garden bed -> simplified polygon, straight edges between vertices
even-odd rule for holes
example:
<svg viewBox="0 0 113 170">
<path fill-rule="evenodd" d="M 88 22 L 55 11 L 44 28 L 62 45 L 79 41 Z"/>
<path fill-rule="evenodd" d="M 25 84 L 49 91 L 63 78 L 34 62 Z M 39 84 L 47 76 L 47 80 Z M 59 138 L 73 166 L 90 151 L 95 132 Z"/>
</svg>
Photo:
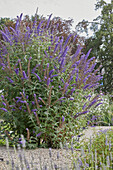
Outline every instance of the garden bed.
<svg viewBox="0 0 113 170">
<path fill-rule="evenodd" d="M 42 169 L 40 167 L 46 168 L 44 167 L 46 164 L 47 168 L 49 168 L 49 170 L 52 165 L 53 167 L 56 165 L 60 167 L 61 168 L 62 166 L 65 170 L 67 166 L 68 169 L 71 169 L 72 163 L 72 153 L 71 149 L 53 149 L 52 148 L 51 153 L 49 149 L 42 148 L 39 148 L 30 150 L 26 149 L 25 152 L 23 149 L 23 156 L 25 153 L 26 160 L 32 168 L 32 165 L 34 168 L 38 167 L 38 169 Z M 88 129 L 83 130 L 83 135 L 81 136 L 79 141 L 86 141 L 91 138 L 97 133 L 102 130 L 103 131 L 104 129 L 104 131 L 109 129 L 113 129 L 113 126 L 97 126 L 95 127 L 88 127 Z M 7 160 L 8 162 L 9 158 L 8 152 L 5 146 L 0 146 L 0 158 L 2 158 L 0 162 L 0 166 L 5 170 L 8 169 L 9 163 L 7 166 Z M 13 160 L 15 164 L 16 162 L 17 164 L 17 157 L 15 156 L 15 152 L 13 148 L 11 147 L 10 146 L 9 151 L 11 160 Z M 80 150 L 75 149 L 74 148 L 73 153 L 76 157 L 79 157 L 80 154 Z M 22 158 L 18 159 L 19 163 L 18 161 L 19 166 L 21 165 L 20 160 Z M 19 151 L 18 150 L 17 155 L 19 155 Z M 22 159 L 24 159 L 23 157 Z M 22 154 L 22 151 L 21 152 Z"/>
</svg>

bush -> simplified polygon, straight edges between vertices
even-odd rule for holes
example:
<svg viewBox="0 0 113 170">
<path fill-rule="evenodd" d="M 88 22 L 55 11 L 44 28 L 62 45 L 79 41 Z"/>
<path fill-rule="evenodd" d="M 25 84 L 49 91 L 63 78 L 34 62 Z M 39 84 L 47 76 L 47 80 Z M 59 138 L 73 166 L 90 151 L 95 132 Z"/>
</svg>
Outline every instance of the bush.
<svg viewBox="0 0 113 170">
<path fill-rule="evenodd" d="M 2 76 L 0 88 L 5 90 L 1 96 L 1 113 L 2 111 L 5 126 L 10 125 L 11 134 L 5 129 L 5 133 L 13 143 L 22 143 L 18 139 L 22 133 L 25 137 L 27 146 L 31 148 L 39 146 L 56 148 L 60 146 L 60 142 L 65 143 L 63 142 L 71 140 L 72 136 L 77 134 L 82 124 L 77 121 L 78 117 L 87 114 L 92 106 L 100 103 L 99 94 L 91 97 L 92 91 L 98 86 L 98 82 L 102 77 L 98 73 L 99 68 L 94 70 L 96 64 L 94 57 L 88 60 L 90 49 L 86 55 L 81 52 L 82 49 L 79 45 L 77 50 L 73 56 L 70 56 L 71 45 L 69 41 L 74 35 L 70 34 L 64 43 L 63 37 L 56 37 L 57 28 L 51 31 L 50 20 L 51 15 L 48 20 L 47 25 L 43 25 L 41 20 L 38 26 L 34 23 L 32 28 L 26 27 L 21 20 L 22 15 L 18 18 L 15 29 L 11 28 L 11 32 L 6 29 L 6 32 L 1 31 L 4 40 L 2 43 L 2 49 L 0 53 L 1 58 L 0 63 L 1 66 L 0 71 Z"/>
</svg>

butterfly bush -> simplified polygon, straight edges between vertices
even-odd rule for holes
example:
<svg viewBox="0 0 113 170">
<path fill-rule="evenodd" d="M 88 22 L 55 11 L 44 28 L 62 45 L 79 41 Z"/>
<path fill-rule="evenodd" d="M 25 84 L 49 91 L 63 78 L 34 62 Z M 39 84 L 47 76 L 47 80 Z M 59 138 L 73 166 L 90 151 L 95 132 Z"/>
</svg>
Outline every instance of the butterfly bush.
<svg viewBox="0 0 113 170">
<path fill-rule="evenodd" d="M 7 27 L 3 30 L 1 32 L 3 38 L 3 42 L 1 43 L 0 56 L 0 65 L 1 79 L 0 90 L 4 89 L 3 94 L 1 97 L 1 113 L 3 114 L 4 122 L 9 125 L 12 131 L 11 137 L 6 129 L 5 133 L 13 143 L 13 141 L 20 142 L 17 137 L 23 134 L 29 147 L 37 146 L 54 147 L 54 148 L 59 147 L 60 143 L 71 140 L 72 136 L 76 135 L 81 126 L 79 116 L 84 120 L 84 115 L 89 114 L 91 106 L 102 104 L 98 94 L 92 97 L 92 91 L 100 84 L 98 83 L 102 76 L 98 74 L 99 68 L 95 70 L 96 63 L 95 62 L 95 58 L 87 59 L 91 51 L 90 49 L 87 54 L 82 53 L 82 49 L 79 45 L 74 55 L 71 56 L 72 45 L 69 40 L 73 37 L 74 42 L 76 39 L 77 35 L 70 34 L 64 42 L 64 37 L 58 37 L 57 30 L 57 26 L 54 26 L 54 29 L 51 29 L 51 14 L 46 24 L 41 21 L 38 26 L 35 20 L 31 28 L 22 22 L 22 14 L 17 19 L 14 30 L 11 26 L 9 31 Z"/>
</svg>

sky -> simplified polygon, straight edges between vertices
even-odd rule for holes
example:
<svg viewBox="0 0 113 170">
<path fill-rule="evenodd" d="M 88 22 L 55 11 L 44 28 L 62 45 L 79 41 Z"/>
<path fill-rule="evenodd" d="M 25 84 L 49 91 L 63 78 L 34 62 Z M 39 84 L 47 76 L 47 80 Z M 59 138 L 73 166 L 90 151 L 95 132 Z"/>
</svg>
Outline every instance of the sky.
<svg viewBox="0 0 113 170">
<path fill-rule="evenodd" d="M 100 11 L 95 11 L 95 5 L 93 4 L 96 4 L 97 0 L 0 0 L 0 17 L 4 17 L 15 18 L 21 14 L 22 12 L 24 16 L 25 15 L 29 15 L 30 16 L 35 14 L 37 8 L 38 6 L 38 14 L 47 17 L 52 13 L 54 18 L 54 16 L 58 17 L 58 16 L 62 18 L 63 19 L 68 19 L 72 18 L 74 20 L 73 29 L 77 24 L 77 23 L 83 20 L 84 19 L 90 21 L 91 21 L 95 18 L 100 14 Z M 110 2 L 110 0 L 105 0 L 108 2 Z"/>
</svg>

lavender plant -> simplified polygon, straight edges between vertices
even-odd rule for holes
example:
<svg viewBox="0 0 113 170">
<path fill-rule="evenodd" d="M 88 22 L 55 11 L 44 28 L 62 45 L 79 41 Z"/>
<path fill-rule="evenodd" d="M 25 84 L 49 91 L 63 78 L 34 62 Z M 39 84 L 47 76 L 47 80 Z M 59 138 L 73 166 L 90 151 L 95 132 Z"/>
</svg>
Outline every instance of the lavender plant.
<svg viewBox="0 0 113 170">
<path fill-rule="evenodd" d="M 94 169 L 113 169 L 113 150 L 112 152 L 113 139 L 112 135 L 113 131 L 112 129 L 108 130 L 109 129 L 105 130 L 101 130 L 94 138 L 89 141 L 85 143 L 83 143 L 83 145 L 79 151 L 80 152 L 75 151 L 73 146 L 71 143 L 71 153 L 68 147 L 69 146 L 62 147 L 62 152 L 60 149 L 60 153 L 57 149 L 56 151 L 56 155 L 55 152 L 53 155 L 53 151 L 50 147 L 48 150 L 48 157 L 46 153 L 46 161 L 42 156 L 41 158 L 38 150 L 38 155 L 35 155 L 36 162 L 34 159 L 34 155 L 30 155 L 28 160 L 27 153 L 25 150 L 25 140 L 23 136 L 21 134 L 22 140 L 22 148 L 23 146 L 22 150 L 18 144 L 18 151 L 14 146 L 15 154 L 13 155 L 12 156 L 9 150 L 9 146 L 8 139 L 6 141 L 7 150 L 9 154 L 9 158 L 7 168 L 9 168 L 16 169 L 18 166 L 18 169 L 23 168 L 28 169 L 32 168 L 33 169 L 37 168 L 42 169 L 67 169 L 67 170 L 71 169 L 76 170 L 81 169 L 79 170 L 85 169 L 89 169 L 87 170 Z M 13 157 L 17 157 L 15 161 Z M 65 153 L 64 155 L 62 154 Z M 69 161 L 71 160 L 72 162 Z"/>
<path fill-rule="evenodd" d="M 79 45 L 77 50 L 73 56 L 70 55 L 72 44 L 69 43 L 69 39 L 73 36 L 72 34 L 68 36 L 65 42 L 63 41 L 63 37 L 57 37 L 57 27 L 53 30 L 51 30 L 50 20 L 51 14 L 48 20 L 47 25 L 43 25 L 42 20 L 37 27 L 35 20 L 31 29 L 22 22 L 22 14 L 17 20 L 15 29 L 11 28 L 11 32 L 5 27 L 5 32 L 1 31 L 4 40 L 1 45 L 0 58 L 0 71 L 2 76 L 1 81 L 0 88 L 5 90 L 1 96 L 1 112 L 2 112 L 5 125 L 9 125 L 12 132 L 10 135 L 6 129 L 4 132 L 12 142 L 21 143 L 18 139 L 22 133 L 26 140 L 27 147 L 35 147 L 40 146 L 57 148 L 60 144 L 70 140 L 77 132 L 80 128 L 79 124 L 77 120 L 79 116 L 87 114 L 92 106 L 100 102 L 99 94 L 91 97 L 90 93 L 98 86 L 98 82 L 102 77 L 98 74 L 99 68 L 95 71 L 94 69 L 96 65 L 95 58 L 88 59 L 91 50 L 90 49 L 86 55 L 82 53 L 82 49 Z M 77 105 L 77 100 L 78 93 L 86 103 L 81 103 L 83 101 L 78 101 L 81 105 L 80 109 Z M 76 39 L 76 34 L 74 39 Z"/>
<path fill-rule="evenodd" d="M 81 151 L 81 156 L 78 158 L 77 158 L 75 162 L 77 161 L 79 166 L 81 169 L 85 167 L 85 168 L 90 169 L 113 169 L 113 146 L 112 148 L 113 142 L 113 138 L 112 133 L 113 135 L 113 131 L 112 129 L 108 130 L 102 130 L 96 134 L 96 136 L 91 140 L 85 143 L 84 144 Z"/>
</svg>

